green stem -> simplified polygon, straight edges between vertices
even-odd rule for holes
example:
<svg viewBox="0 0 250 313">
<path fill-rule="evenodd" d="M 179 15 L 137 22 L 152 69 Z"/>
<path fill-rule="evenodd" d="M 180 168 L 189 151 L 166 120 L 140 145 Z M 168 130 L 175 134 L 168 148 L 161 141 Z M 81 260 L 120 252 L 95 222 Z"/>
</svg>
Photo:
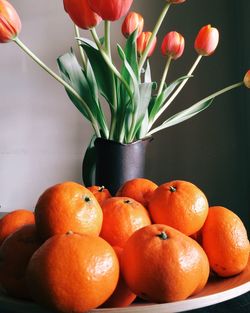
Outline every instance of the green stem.
<svg viewBox="0 0 250 313">
<path fill-rule="evenodd" d="M 86 70 L 87 65 L 87 61 L 85 56 L 84 51 L 81 45 L 80 46 L 81 42 L 79 39 L 76 39 L 77 41 L 80 54 L 82 62 L 82 64 L 85 70 Z M 80 36 L 80 34 L 78 26 L 74 24 L 74 27 L 76 38 L 79 38 Z"/>
<path fill-rule="evenodd" d="M 157 113 L 152 123 L 151 124 L 149 129 L 152 127 L 155 122 L 161 115 L 172 102 L 176 97 L 185 85 L 187 83 L 188 79 L 184 79 L 182 82 L 175 91 L 172 95 L 168 100 Z M 187 75 L 187 76 L 191 76 L 201 59 L 202 57 L 202 55 L 199 55 L 192 66 Z"/>
<path fill-rule="evenodd" d="M 147 46 L 140 59 L 139 64 L 139 73 L 141 73 L 142 68 L 146 60 L 151 47 L 156 36 L 165 17 L 167 13 L 170 6 L 170 3 L 167 3 L 164 7 L 160 15 L 152 32 L 152 34 L 149 41 Z"/>
<path fill-rule="evenodd" d="M 224 88 L 206 97 L 194 104 L 194 105 L 198 105 L 204 102 L 206 102 L 218 96 L 231 90 L 239 87 L 243 85 L 244 84 L 241 80 L 241 82 L 239 82 Z M 155 128 L 149 132 L 148 131 L 147 136 L 150 136 L 155 133 L 163 129 L 168 127 L 166 123 L 166 127 L 162 127 L 162 125 L 159 126 Z"/>
<path fill-rule="evenodd" d="M 97 34 L 95 28 L 91 28 L 90 31 L 97 46 L 104 60 L 109 67 L 117 77 L 124 85 L 131 99 L 132 99 L 133 95 L 131 91 L 129 86 L 120 73 L 114 65 L 107 54 L 103 49 L 100 42 Z"/>
<path fill-rule="evenodd" d="M 166 79 L 167 75 L 170 65 L 172 58 L 169 56 L 167 59 L 166 65 L 163 73 L 160 85 L 158 92 L 157 96 L 158 94 L 158 96 L 162 93 Z"/>
<path fill-rule="evenodd" d="M 105 50 L 111 60 L 111 48 L 110 31 L 110 21 L 104 21 L 104 25 L 105 37 L 104 35 L 105 41 Z"/>
<path fill-rule="evenodd" d="M 77 93 L 75 89 L 66 82 L 58 75 L 53 71 L 35 55 L 18 37 L 16 37 L 12 40 L 28 55 L 43 69 L 61 84 L 65 87 L 66 91 L 67 90 L 77 98 L 82 105 L 87 114 L 90 121 L 94 129 L 97 136 L 100 137 L 99 127 L 98 126 L 97 122 L 92 114 L 92 113 L 87 105 L 80 95 Z"/>
</svg>

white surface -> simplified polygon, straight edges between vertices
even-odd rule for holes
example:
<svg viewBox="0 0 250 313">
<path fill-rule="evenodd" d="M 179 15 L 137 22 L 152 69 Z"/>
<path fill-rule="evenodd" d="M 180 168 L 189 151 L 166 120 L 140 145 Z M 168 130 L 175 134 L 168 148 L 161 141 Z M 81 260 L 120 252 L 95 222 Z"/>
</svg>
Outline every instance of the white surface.
<svg viewBox="0 0 250 313">
<path fill-rule="evenodd" d="M 0 211 L 10 211 L 14 209 L 23 208 L 31 209 L 35 204 L 39 195 L 49 186 L 61 181 L 70 180 L 81 181 L 81 164 L 84 152 L 93 131 L 90 126 L 73 105 L 67 97 L 63 87 L 42 70 L 13 43 L 0 45 L 0 142 Z M 50 1 L 12 0 L 11 2 L 19 13 L 22 23 L 22 31 L 19 38 L 36 53 L 43 61 L 57 72 L 56 58 L 67 51 L 74 44 L 72 24 L 63 9 L 63 1 Z"/>
</svg>

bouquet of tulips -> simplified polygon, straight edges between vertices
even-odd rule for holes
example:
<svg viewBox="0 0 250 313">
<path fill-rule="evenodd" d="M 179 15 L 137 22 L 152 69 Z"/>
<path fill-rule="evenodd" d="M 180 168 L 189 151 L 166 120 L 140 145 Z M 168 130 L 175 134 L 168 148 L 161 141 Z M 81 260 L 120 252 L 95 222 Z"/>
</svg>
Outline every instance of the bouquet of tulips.
<svg viewBox="0 0 250 313">
<path fill-rule="evenodd" d="M 167 61 L 159 85 L 152 80 L 149 59 L 153 53 L 157 42 L 157 34 L 170 7 L 183 3 L 187 0 L 167 0 L 163 2 L 163 8 L 151 33 L 143 31 L 144 19 L 139 13 L 129 11 L 134 0 L 64 0 L 64 9 L 72 20 L 75 28 L 75 36 L 80 52 L 80 61 L 72 50 L 57 59 L 59 71 L 59 75 L 46 66 L 18 37 L 21 27 L 19 16 L 11 4 L 5 0 L 0 0 L 0 42 L 6 42 L 13 41 L 19 46 L 36 62 L 63 86 L 75 106 L 92 125 L 96 136 L 124 143 L 129 143 L 150 136 L 159 131 L 184 121 L 192 117 L 210 106 L 214 98 L 219 95 L 244 84 L 250 88 L 250 71 L 248 71 L 242 81 L 227 87 L 212 94 L 167 119 L 161 125 L 156 125 L 157 120 L 168 107 L 191 77 L 202 57 L 211 55 L 216 49 L 219 39 L 219 33 L 217 29 L 208 25 L 201 28 L 194 42 L 194 47 L 198 55 L 189 72 L 169 83 L 167 81 L 167 74 L 172 61 L 182 56 L 185 44 L 184 37 L 176 31 L 172 31 L 166 34 L 161 45 L 161 51 Z M 121 60 L 120 69 L 113 61 L 110 44 L 111 28 L 111 23 L 125 16 L 122 26 L 122 33 L 127 39 L 124 48 L 117 44 L 117 52 Z M 93 40 L 82 38 L 79 32 L 79 28 L 89 31 L 92 36 Z M 103 100 L 107 102 L 110 109 L 110 119 L 105 116 L 102 106 Z M 96 28 L 103 20 L 104 26 L 104 34 L 98 35 Z"/>
</svg>

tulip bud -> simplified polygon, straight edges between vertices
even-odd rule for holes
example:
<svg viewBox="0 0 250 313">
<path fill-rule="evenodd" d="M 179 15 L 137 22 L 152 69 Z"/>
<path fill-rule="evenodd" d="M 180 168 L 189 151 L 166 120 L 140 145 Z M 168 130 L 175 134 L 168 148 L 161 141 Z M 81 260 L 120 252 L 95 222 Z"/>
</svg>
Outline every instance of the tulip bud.
<svg viewBox="0 0 250 313">
<path fill-rule="evenodd" d="M 149 41 L 152 34 L 152 32 L 142 32 L 140 36 L 137 39 L 137 51 L 140 56 L 142 55 L 145 50 L 147 46 Z M 154 52 L 157 41 L 157 38 L 155 37 L 151 47 L 148 53 L 147 57 L 150 57 L 153 53 Z"/>
<path fill-rule="evenodd" d="M 88 0 L 89 5 L 92 10 L 102 17 L 103 20 L 114 21 L 119 19 L 123 16 L 127 14 L 132 4 L 133 0 Z"/>
<path fill-rule="evenodd" d="M 218 44 L 219 40 L 219 33 L 217 29 L 212 27 L 210 26 L 212 25 L 207 25 L 203 27 L 202 27 L 199 32 L 196 38 L 194 46 L 197 53 L 204 56 L 208 56 L 212 54 L 215 50 Z"/>
<path fill-rule="evenodd" d="M 187 0 L 167 0 L 168 3 L 173 4 L 179 4 L 184 2 Z"/>
<path fill-rule="evenodd" d="M 101 21 L 102 20 L 100 16 L 91 10 L 88 3 L 88 0 L 63 0 L 65 12 L 66 11 L 67 12 L 74 23 L 79 27 L 83 29 L 90 29 L 98 25 Z"/>
<path fill-rule="evenodd" d="M 142 16 L 139 14 L 135 12 L 129 12 L 124 21 L 122 25 L 122 31 L 123 35 L 127 38 L 137 29 L 138 31 L 137 36 L 141 36 L 140 35 L 142 32 L 144 24 L 144 20 Z"/>
<path fill-rule="evenodd" d="M 183 53 L 185 45 L 185 41 L 183 36 L 177 32 L 175 31 L 170 31 L 164 38 L 161 47 L 161 51 L 164 56 L 168 56 L 175 60 L 180 57 Z"/>
<path fill-rule="evenodd" d="M 4 0 L 0 0 L 0 43 L 5 43 L 10 41 L 14 39 L 20 33 L 21 29 L 21 22 L 19 17 L 15 9 L 8 1 Z"/>
<path fill-rule="evenodd" d="M 243 80 L 246 87 L 249 88 L 250 88 L 250 70 L 248 70 L 244 77 L 244 80 Z"/>
</svg>

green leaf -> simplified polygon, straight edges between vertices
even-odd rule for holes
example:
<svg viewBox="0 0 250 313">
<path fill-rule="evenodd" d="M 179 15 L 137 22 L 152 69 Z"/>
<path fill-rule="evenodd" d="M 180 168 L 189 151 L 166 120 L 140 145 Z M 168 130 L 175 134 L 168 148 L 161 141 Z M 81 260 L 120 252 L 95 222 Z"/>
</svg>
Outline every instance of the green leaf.
<svg viewBox="0 0 250 313">
<path fill-rule="evenodd" d="M 156 115 L 161 108 L 163 106 L 167 99 L 169 97 L 176 87 L 181 84 L 183 80 L 189 79 L 189 78 L 193 76 L 182 76 L 167 86 L 160 95 L 157 96 L 151 103 L 149 107 L 149 120 L 152 121 L 153 121 Z"/>
<path fill-rule="evenodd" d="M 112 72 L 104 60 L 102 56 L 98 50 L 88 44 L 84 42 L 80 45 L 83 47 L 92 67 L 96 80 L 99 90 L 102 95 L 108 102 L 112 107 L 114 102 L 113 99 L 113 74 Z"/>
<path fill-rule="evenodd" d="M 94 173 L 96 165 L 96 150 L 94 144 L 95 138 L 96 140 L 96 135 L 94 135 L 91 140 L 88 147 L 87 147 L 83 161 L 82 168 L 82 174 L 84 185 L 87 187 L 94 185 Z"/>
<path fill-rule="evenodd" d="M 152 130 L 152 133 L 154 133 L 166 128 L 173 126 L 182 122 L 186 120 L 191 118 L 204 110 L 209 107 L 212 103 L 214 99 L 209 99 L 211 100 L 203 101 L 199 101 L 199 102 L 184 110 L 180 112 L 179 112 L 168 119 L 163 123 L 159 126 L 154 129 L 157 131 Z"/>
<path fill-rule="evenodd" d="M 84 75 L 81 70 L 81 67 L 79 70 L 79 65 L 73 53 L 71 52 L 72 53 L 67 53 L 64 55 L 58 58 L 57 61 L 59 69 L 61 76 L 67 83 L 73 87 L 80 96 L 82 96 L 82 79 Z M 88 119 L 89 119 L 88 115 L 82 104 L 71 92 L 66 89 L 66 91 L 69 97 L 74 104 L 83 115 Z"/>
<path fill-rule="evenodd" d="M 131 99 L 123 98 L 123 101 L 126 101 L 127 106 L 122 108 L 120 112 L 118 113 L 122 115 L 122 120 L 125 121 L 125 136 L 126 138 L 128 133 L 133 132 L 133 129 L 131 129 L 131 125 L 133 128 L 133 121 L 135 121 L 136 108 L 140 105 L 140 95 L 139 84 L 133 70 L 127 61 L 125 53 L 119 45 L 117 45 L 119 55 L 121 58 L 123 62 L 123 69 L 124 67 L 123 74 L 125 79 L 125 76 L 130 83 L 133 95 L 133 99 Z M 125 86 L 121 86 L 122 89 Z"/>
<path fill-rule="evenodd" d="M 136 77 L 139 82 L 139 75 L 137 57 L 137 43 L 136 43 L 138 31 L 137 28 L 127 39 L 124 51 L 126 58 L 127 61 L 133 70 Z M 121 73 L 123 70 L 122 68 L 122 70 Z"/>
<path fill-rule="evenodd" d="M 144 82 L 147 83 L 151 83 L 152 81 L 151 74 L 151 70 L 149 60 L 147 60 L 145 73 L 144 76 Z"/>
</svg>

